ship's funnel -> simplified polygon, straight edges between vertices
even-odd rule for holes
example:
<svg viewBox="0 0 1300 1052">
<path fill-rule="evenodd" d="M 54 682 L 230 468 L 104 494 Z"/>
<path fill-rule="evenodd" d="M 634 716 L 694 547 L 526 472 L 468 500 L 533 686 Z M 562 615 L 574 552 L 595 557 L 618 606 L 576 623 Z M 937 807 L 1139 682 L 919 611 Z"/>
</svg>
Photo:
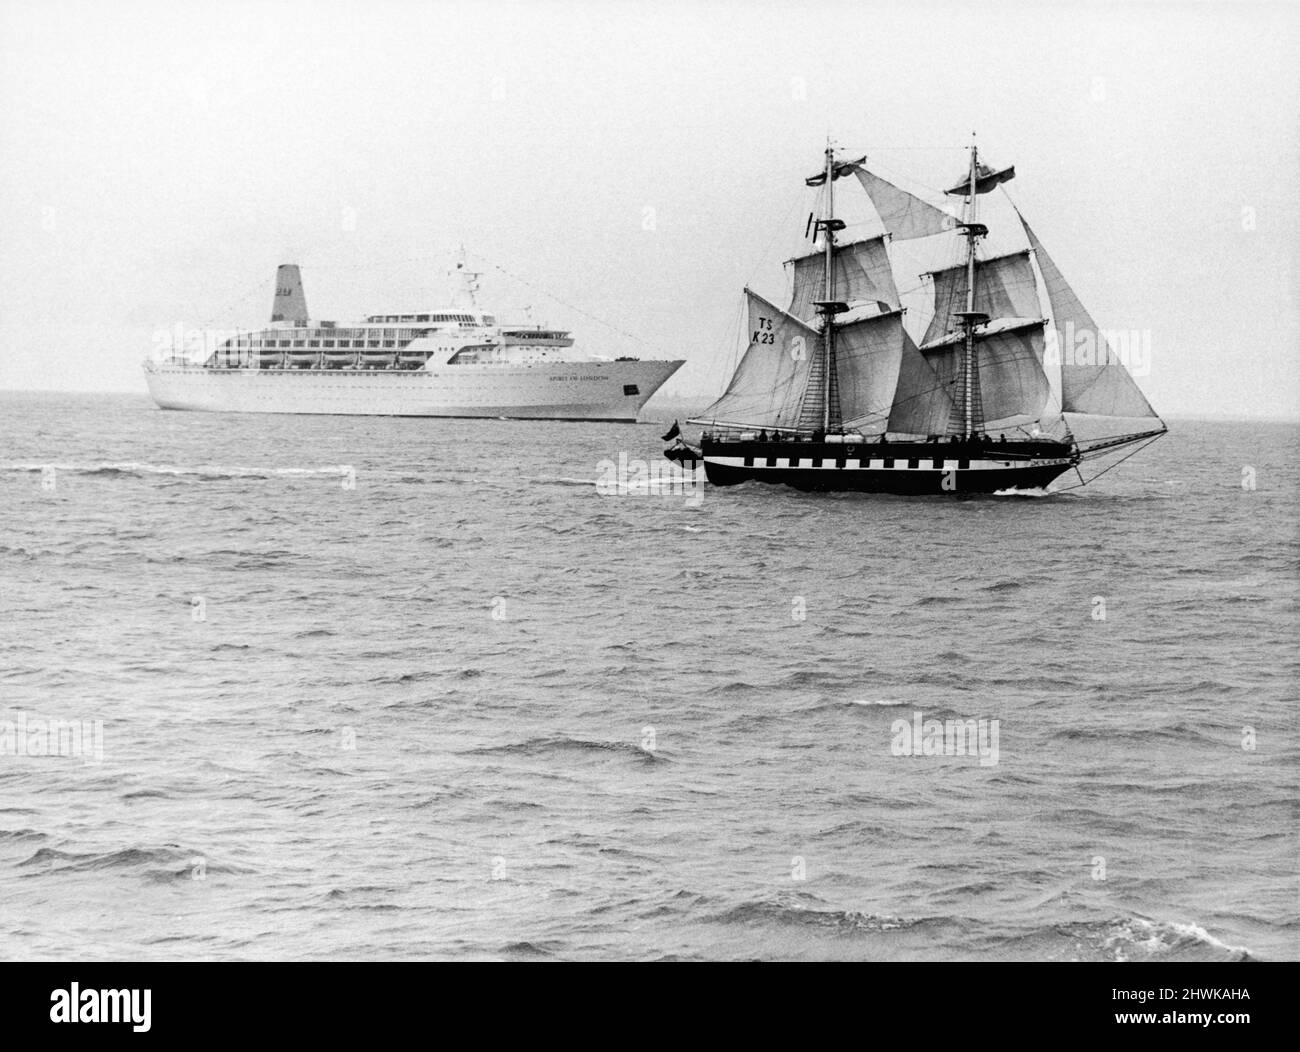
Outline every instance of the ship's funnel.
<svg viewBox="0 0 1300 1052">
<path fill-rule="evenodd" d="M 286 322 L 298 326 L 307 326 L 309 317 L 302 282 L 298 265 L 286 264 L 278 266 L 271 322 Z"/>
</svg>

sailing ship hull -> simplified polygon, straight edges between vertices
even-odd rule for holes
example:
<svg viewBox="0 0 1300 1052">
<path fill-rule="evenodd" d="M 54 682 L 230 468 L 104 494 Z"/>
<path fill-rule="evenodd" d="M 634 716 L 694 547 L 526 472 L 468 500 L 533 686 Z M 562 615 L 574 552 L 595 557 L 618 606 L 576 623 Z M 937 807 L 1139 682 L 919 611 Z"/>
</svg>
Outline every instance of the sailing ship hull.
<svg viewBox="0 0 1300 1052">
<path fill-rule="evenodd" d="M 991 494 L 1005 491 L 1042 489 L 1079 462 L 1073 445 L 1058 442 L 1006 443 L 865 443 L 856 445 L 818 442 L 705 441 L 701 445 L 701 456 L 709 483 L 722 486 L 753 482 L 783 485 L 806 491 L 843 491 L 909 495 Z"/>
</svg>

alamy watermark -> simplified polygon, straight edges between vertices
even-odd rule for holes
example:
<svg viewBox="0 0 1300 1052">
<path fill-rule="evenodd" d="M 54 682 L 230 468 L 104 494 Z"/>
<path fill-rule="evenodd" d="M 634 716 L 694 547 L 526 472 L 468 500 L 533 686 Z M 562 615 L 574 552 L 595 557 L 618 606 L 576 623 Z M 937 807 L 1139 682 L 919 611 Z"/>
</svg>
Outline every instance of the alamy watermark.
<svg viewBox="0 0 1300 1052">
<path fill-rule="evenodd" d="M 911 722 L 901 718 L 894 720 L 891 726 L 891 753 L 896 756 L 978 756 L 980 766 L 995 766 L 999 759 L 999 719 L 925 719 L 920 711 L 915 711 Z"/>
<path fill-rule="evenodd" d="M 47 757 L 56 756 L 81 758 L 87 764 L 103 762 L 103 720 L 73 720 L 29 718 L 25 712 L 19 712 L 16 719 L 0 719 L 0 756 Z"/>
<path fill-rule="evenodd" d="M 677 495 L 684 496 L 686 505 L 697 506 L 703 499 L 704 483 L 698 470 L 684 469 L 677 464 L 666 459 L 651 462 L 629 457 L 626 452 L 620 452 L 617 462 L 606 458 L 597 463 L 596 491 L 603 496 L 632 496 Z"/>
<path fill-rule="evenodd" d="M 152 335 L 152 345 L 148 356 L 150 361 L 158 363 L 181 359 L 192 361 L 204 361 L 217 351 L 226 347 L 237 348 L 241 339 L 246 344 L 252 332 L 247 329 L 233 329 L 198 327 L 188 327 L 182 322 L 178 322 L 169 329 L 157 329 Z M 248 354 L 246 345 L 243 352 Z"/>
<path fill-rule="evenodd" d="M 1077 328 L 1071 320 L 1059 329 L 1047 325 L 1044 334 L 1044 364 L 1058 366 L 1103 366 L 1113 363 L 1122 364 L 1133 377 L 1144 377 L 1150 375 L 1152 362 L 1152 332 L 1148 329 L 1101 329 Z"/>
</svg>

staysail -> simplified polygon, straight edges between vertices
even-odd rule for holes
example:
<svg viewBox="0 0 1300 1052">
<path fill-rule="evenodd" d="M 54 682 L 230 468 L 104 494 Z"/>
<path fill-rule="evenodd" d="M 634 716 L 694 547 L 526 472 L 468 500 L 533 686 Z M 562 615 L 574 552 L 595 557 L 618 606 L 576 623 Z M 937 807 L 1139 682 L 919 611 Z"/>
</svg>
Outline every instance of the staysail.
<svg viewBox="0 0 1300 1052">
<path fill-rule="evenodd" d="M 905 240 L 928 236 L 952 230 L 956 224 L 953 216 L 883 179 L 859 165 L 853 170 L 871 201 L 886 231 L 896 240 Z"/>
<path fill-rule="evenodd" d="M 1061 368 L 1061 399 L 1063 411 L 1069 413 L 1129 418 L 1157 418 L 1156 414 L 1123 364 L 1025 220 L 1019 217 L 1043 277 L 1051 310 Z"/>
<path fill-rule="evenodd" d="M 836 297 L 851 305 L 857 302 L 870 301 L 882 302 L 891 308 L 899 308 L 900 302 L 883 237 L 875 237 L 836 246 L 833 253 Z M 793 291 L 788 313 L 810 324 L 818 316 L 814 303 L 822 298 L 824 286 L 824 254 L 819 252 L 793 259 Z"/>
<path fill-rule="evenodd" d="M 776 307 L 747 288 L 748 344 L 734 375 L 722 396 L 692 422 L 729 424 L 757 428 L 794 428 L 797 423 L 799 404 L 807 383 L 811 360 L 819 352 L 820 336 L 816 329 Z"/>
<path fill-rule="evenodd" d="M 911 341 L 903 327 L 901 310 L 895 310 L 836 327 L 835 354 L 840 414 L 844 427 L 866 434 L 879 434 L 885 432 L 893 403 L 904 352 Z"/>
<path fill-rule="evenodd" d="M 888 420 L 888 431 L 899 434 L 925 436 L 944 433 L 955 411 L 952 380 L 944 383 L 909 336 L 904 341 L 896 387 Z"/>
<path fill-rule="evenodd" d="M 1027 250 L 976 262 L 974 309 L 994 318 L 1015 318 L 1036 319 L 1041 316 L 1036 281 Z M 966 310 L 968 267 L 962 264 L 928 274 L 934 282 L 934 314 L 922 340 L 922 344 L 928 344 L 959 328 L 953 317 L 953 312 Z"/>
</svg>

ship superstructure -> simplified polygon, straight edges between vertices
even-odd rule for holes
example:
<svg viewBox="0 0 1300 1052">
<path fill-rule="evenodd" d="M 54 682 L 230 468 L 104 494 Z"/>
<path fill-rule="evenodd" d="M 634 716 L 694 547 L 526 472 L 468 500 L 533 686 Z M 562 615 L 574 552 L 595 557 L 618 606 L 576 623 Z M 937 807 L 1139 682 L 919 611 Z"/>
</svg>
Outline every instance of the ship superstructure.
<svg viewBox="0 0 1300 1052">
<path fill-rule="evenodd" d="M 507 324 L 477 306 L 478 275 L 460 263 L 454 273 L 461 284 L 451 307 L 368 315 L 363 321 L 345 324 L 309 318 L 299 266 L 288 264 L 278 267 L 270 325 L 262 329 L 231 335 L 196 354 L 181 348 L 144 363 L 149 390 L 161 408 L 216 411 L 634 421 L 641 407 L 683 362 L 679 360 L 612 359 L 578 352 L 570 332 L 542 326 Z"/>
</svg>

